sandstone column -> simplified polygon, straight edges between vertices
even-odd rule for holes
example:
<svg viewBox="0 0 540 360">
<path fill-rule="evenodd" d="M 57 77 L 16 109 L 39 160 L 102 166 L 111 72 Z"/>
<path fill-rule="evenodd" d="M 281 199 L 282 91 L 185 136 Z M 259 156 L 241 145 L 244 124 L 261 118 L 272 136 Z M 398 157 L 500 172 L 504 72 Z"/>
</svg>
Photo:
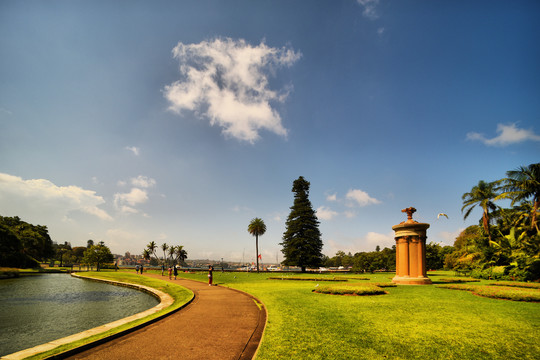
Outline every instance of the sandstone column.
<svg viewBox="0 0 540 360">
<path fill-rule="evenodd" d="M 396 276 L 391 280 L 395 283 L 400 284 L 416 285 L 431 284 L 431 280 L 427 277 L 427 273 L 425 267 L 426 262 L 425 259 L 426 231 L 430 225 L 426 223 L 419 223 L 411 218 L 416 209 L 411 207 L 401 211 L 407 213 L 408 220 L 392 227 L 395 232 L 396 248 Z"/>
</svg>

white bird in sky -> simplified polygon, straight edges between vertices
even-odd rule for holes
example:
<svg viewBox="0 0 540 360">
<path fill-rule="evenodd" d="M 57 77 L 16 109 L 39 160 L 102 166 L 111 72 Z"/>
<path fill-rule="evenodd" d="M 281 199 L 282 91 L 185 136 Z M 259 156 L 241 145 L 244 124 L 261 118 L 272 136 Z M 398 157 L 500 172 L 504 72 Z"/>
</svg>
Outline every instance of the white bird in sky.
<svg viewBox="0 0 540 360">
<path fill-rule="evenodd" d="M 438 219 L 442 216 L 446 217 L 448 220 L 448 215 L 444 213 L 440 213 L 437 215 L 437 219 Z"/>
</svg>

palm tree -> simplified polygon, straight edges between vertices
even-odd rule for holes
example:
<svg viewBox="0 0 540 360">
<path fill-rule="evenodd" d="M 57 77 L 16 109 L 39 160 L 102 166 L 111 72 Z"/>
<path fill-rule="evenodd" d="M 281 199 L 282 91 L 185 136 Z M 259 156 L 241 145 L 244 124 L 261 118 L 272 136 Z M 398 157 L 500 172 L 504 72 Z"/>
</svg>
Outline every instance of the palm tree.
<svg viewBox="0 0 540 360">
<path fill-rule="evenodd" d="M 489 183 L 482 180 L 472 188 L 470 192 L 463 194 L 462 198 L 463 202 L 462 212 L 467 208 L 468 208 L 464 215 L 464 221 L 478 204 L 483 210 L 482 221 L 484 229 L 488 236 L 490 247 L 492 242 L 490 231 L 490 217 L 489 210 L 496 210 L 497 208 L 493 201 L 500 199 L 502 197 L 496 193 L 495 183 Z"/>
<path fill-rule="evenodd" d="M 258 240 L 258 235 L 262 236 L 266 231 L 266 226 L 263 220 L 259 218 L 253 218 L 248 226 L 248 232 L 252 235 L 256 237 L 256 256 L 257 268 L 257 272 L 259 272 L 259 261 Z"/>
<path fill-rule="evenodd" d="M 537 233 L 540 232 L 537 223 L 537 215 L 540 205 L 540 163 L 536 163 L 525 167 L 521 166 L 515 170 L 507 171 L 507 178 L 501 180 L 505 183 L 501 189 L 505 192 L 501 195 L 512 200 L 512 206 L 517 202 L 523 202 L 532 197 L 533 204 L 531 214 L 531 230 L 536 229 Z"/>
<path fill-rule="evenodd" d="M 154 258 L 155 256 L 157 262 L 159 263 L 159 261 L 158 257 L 156 253 L 156 251 L 158 247 L 155 241 L 151 241 L 147 246 L 147 249 L 150 255 L 154 255 Z"/>
<path fill-rule="evenodd" d="M 150 260 L 151 255 L 149 250 L 148 249 L 144 249 L 143 251 L 143 255 L 142 253 L 144 259 L 146 260 Z"/>
<path fill-rule="evenodd" d="M 175 250 L 176 257 L 181 265 L 183 265 L 184 261 L 187 257 L 187 251 L 182 248 L 184 247 L 180 245 L 176 247 L 176 252 Z"/>
<path fill-rule="evenodd" d="M 173 260 L 174 260 L 173 256 L 174 257 L 176 251 L 176 247 L 177 246 L 171 245 L 168 250 L 168 254 L 171 260 L 172 265 L 174 265 Z"/>
<path fill-rule="evenodd" d="M 161 249 L 163 250 L 164 257 L 163 255 L 163 262 L 165 265 L 166 261 L 166 252 L 169 247 L 166 243 L 164 243 L 161 245 Z"/>
</svg>

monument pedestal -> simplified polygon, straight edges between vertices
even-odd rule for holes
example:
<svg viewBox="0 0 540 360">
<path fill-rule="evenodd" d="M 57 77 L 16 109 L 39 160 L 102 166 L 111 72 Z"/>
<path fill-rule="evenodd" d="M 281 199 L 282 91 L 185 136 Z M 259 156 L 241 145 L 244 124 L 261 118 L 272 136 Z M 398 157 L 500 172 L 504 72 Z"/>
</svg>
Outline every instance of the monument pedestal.
<svg viewBox="0 0 540 360">
<path fill-rule="evenodd" d="M 412 219 L 412 214 L 417 210 L 411 207 L 401 211 L 406 212 L 408 216 L 408 220 L 392 227 L 395 232 L 396 248 L 396 275 L 391 281 L 397 284 L 412 285 L 423 285 L 432 284 L 431 280 L 427 277 L 426 266 L 426 255 L 425 248 L 427 236 L 426 231 L 430 225 L 426 223 L 418 223 Z"/>
</svg>

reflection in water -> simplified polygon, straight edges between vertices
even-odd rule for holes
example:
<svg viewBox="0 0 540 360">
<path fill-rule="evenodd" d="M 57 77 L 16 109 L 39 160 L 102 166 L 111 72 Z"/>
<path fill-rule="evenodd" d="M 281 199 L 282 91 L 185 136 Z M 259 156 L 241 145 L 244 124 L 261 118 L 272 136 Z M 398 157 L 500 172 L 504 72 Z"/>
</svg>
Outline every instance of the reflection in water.
<svg viewBox="0 0 540 360">
<path fill-rule="evenodd" d="M 157 305 L 159 301 L 151 295 L 133 289 L 97 282 L 78 279 L 65 274 L 48 274 L 1 280 L 0 285 L 0 356 L 5 355 L 73 334 L 140 312 Z"/>
</svg>

